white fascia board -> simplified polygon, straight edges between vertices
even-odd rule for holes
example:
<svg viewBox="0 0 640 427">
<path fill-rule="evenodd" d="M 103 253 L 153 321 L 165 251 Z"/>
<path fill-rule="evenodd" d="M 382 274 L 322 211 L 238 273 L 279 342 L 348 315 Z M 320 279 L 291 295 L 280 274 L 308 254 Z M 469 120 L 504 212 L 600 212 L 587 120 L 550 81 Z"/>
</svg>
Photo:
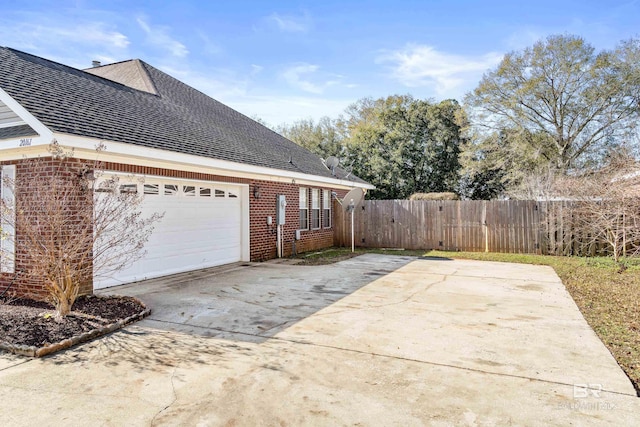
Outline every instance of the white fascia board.
<svg viewBox="0 0 640 427">
<path fill-rule="evenodd" d="M 76 157 L 86 159 L 151 167 L 189 171 L 235 177 L 285 183 L 295 183 L 305 185 L 320 185 L 333 188 L 348 189 L 356 187 L 367 189 L 374 189 L 374 186 L 350 181 L 251 165 L 181 153 L 123 143 L 94 139 L 72 135 L 54 133 L 54 137 L 60 145 L 74 149 Z M 96 147 L 103 143 L 106 149 L 96 154 Z"/>
<path fill-rule="evenodd" d="M 39 134 L 39 138 L 33 138 L 34 142 L 38 143 L 42 143 L 42 141 L 47 141 L 47 145 L 53 138 L 53 133 L 43 124 L 1 88 L 0 89 L 0 99 L 5 104 L 27 124 Z"/>
</svg>

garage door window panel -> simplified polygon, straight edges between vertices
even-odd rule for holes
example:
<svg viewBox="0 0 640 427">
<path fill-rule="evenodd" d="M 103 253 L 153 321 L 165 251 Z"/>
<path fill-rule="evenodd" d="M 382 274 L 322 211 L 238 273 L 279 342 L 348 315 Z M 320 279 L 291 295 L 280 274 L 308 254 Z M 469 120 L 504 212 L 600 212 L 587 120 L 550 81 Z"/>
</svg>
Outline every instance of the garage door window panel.
<svg viewBox="0 0 640 427">
<path fill-rule="evenodd" d="M 183 185 L 183 192 L 185 196 L 195 196 L 196 194 L 196 187 L 194 186 Z"/>
<path fill-rule="evenodd" d="M 177 194 L 178 192 L 178 185 L 170 184 L 164 184 L 164 195 L 169 196 L 173 196 Z"/>
<path fill-rule="evenodd" d="M 159 184 L 144 184 L 144 194 L 147 195 L 159 195 Z"/>
<path fill-rule="evenodd" d="M 137 188 L 137 184 L 122 184 L 124 185 L 120 185 L 120 193 L 137 194 L 138 190 Z"/>
</svg>

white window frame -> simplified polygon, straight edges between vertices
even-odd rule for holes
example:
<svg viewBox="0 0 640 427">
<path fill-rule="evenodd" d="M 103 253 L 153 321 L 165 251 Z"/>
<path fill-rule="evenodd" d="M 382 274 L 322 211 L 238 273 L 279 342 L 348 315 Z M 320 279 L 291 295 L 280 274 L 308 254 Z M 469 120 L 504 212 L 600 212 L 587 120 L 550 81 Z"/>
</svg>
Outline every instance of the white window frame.
<svg viewBox="0 0 640 427">
<path fill-rule="evenodd" d="M 312 230 L 317 230 L 321 228 L 321 224 L 320 195 L 320 190 L 316 188 L 311 189 L 311 207 L 310 211 L 311 215 L 311 222 L 310 226 Z"/>
<path fill-rule="evenodd" d="M 323 228 L 327 229 L 332 227 L 332 213 L 331 194 L 330 190 L 323 189 L 322 194 L 322 199 L 323 207 L 322 218 Z"/>
<path fill-rule="evenodd" d="M 299 230 L 309 230 L 309 193 L 308 188 L 304 187 L 299 187 Z"/>
</svg>

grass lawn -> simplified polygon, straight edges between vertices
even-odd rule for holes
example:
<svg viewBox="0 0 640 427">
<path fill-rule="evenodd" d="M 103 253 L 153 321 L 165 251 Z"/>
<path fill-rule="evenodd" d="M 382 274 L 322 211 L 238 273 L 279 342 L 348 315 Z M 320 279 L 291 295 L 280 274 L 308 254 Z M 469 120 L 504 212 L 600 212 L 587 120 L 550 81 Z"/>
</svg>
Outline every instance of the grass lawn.
<svg viewBox="0 0 640 427">
<path fill-rule="evenodd" d="M 465 259 L 522 263 L 552 266 L 580 309 L 584 317 L 613 355 L 631 380 L 640 396 L 640 259 L 623 259 L 623 269 L 615 264 L 611 258 L 596 257 L 592 258 L 560 257 L 520 254 L 480 253 L 467 252 L 419 251 L 374 249 L 370 250 L 358 249 L 355 254 L 376 253 L 416 256 L 434 256 Z M 325 251 L 301 255 L 304 264 L 325 264 L 352 257 L 350 249 L 334 248 Z"/>
</svg>

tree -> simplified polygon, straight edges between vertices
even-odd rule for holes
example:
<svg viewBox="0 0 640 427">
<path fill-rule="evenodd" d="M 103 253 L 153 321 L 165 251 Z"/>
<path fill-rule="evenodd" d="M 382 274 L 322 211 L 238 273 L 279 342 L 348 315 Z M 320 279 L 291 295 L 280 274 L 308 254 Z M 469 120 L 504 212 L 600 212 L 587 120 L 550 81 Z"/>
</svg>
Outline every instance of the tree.
<svg viewBox="0 0 640 427">
<path fill-rule="evenodd" d="M 593 244 L 605 243 L 617 263 L 622 255 L 631 255 L 640 253 L 640 180 L 638 164 L 626 153 L 622 152 L 608 159 L 608 164 L 599 170 L 586 172 L 578 176 L 565 176 L 556 180 L 554 187 L 557 196 L 569 201 L 568 207 L 565 211 L 565 221 L 573 226 L 577 239 L 583 248 Z"/>
<path fill-rule="evenodd" d="M 463 116 L 461 108 L 455 100 L 446 100 L 439 103 L 415 99 L 409 95 L 400 96 L 396 95 L 375 100 L 370 98 L 362 99 L 348 108 L 347 117 L 343 122 L 348 136 L 345 140 L 345 164 L 352 168 L 354 174 L 374 184 L 377 188 L 370 193 L 372 198 L 405 198 L 414 193 L 421 192 L 437 192 L 456 191 L 458 184 L 458 171 L 460 167 L 458 157 L 463 139 L 461 135 L 461 120 Z"/>
<path fill-rule="evenodd" d="M 518 198 L 529 189 L 531 180 L 549 174 L 549 164 L 547 158 L 541 155 L 540 150 L 548 150 L 550 145 L 546 134 L 526 135 L 530 141 L 535 141 L 538 148 L 534 149 L 532 145 L 525 143 L 521 134 L 516 128 L 505 128 L 498 131 L 486 134 L 476 134 L 466 143 L 461 152 L 460 161 L 462 165 L 461 176 L 461 195 L 467 198 L 475 200 L 486 200 L 507 195 Z"/>
<path fill-rule="evenodd" d="M 153 224 L 163 216 L 156 213 L 147 218 L 141 217 L 140 205 L 143 197 L 137 193 L 121 191 L 118 177 L 105 177 L 100 162 L 88 162 L 73 158 L 73 153 L 67 153 L 54 141 L 50 147 L 51 157 L 24 159 L 14 182 L 9 184 L 16 195 L 16 205 L 12 206 L 3 201 L 3 223 L 9 224 L 16 231 L 14 244 L 27 258 L 28 270 L 23 272 L 30 280 L 44 284 L 48 300 L 55 306 L 57 320 L 69 314 L 80 290 L 90 283 L 95 275 L 113 273 L 144 256 L 143 248 L 153 229 Z"/>
<path fill-rule="evenodd" d="M 324 159 L 330 156 L 340 157 L 343 153 L 343 147 L 344 133 L 341 127 L 340 121 L 324 116 L 316 124 L 313 119 L 304 119 L 297 121 L 290 125 L 282 124 L 277 128 L 277 132 L 299 145 L 311 151 Z"/>
<path fill-rule="evenodd" d="M 508 129 L 519 137 L 511 145 L 526 147 L 562 173 L 591 163 L 598 164 L 612 146 L 623 143 L 634 126 L 639 113 L 640 66 L 640 43 L 636 40 L 625 41 L 613 50 L 596 53 L 594 48 L 579 36 L 553 35 L 520 52 L 507 53 L 497 68 L 484 75 L 477 88 L 464 99 L 474 127 L 492 133 Z"/>
</svg>

